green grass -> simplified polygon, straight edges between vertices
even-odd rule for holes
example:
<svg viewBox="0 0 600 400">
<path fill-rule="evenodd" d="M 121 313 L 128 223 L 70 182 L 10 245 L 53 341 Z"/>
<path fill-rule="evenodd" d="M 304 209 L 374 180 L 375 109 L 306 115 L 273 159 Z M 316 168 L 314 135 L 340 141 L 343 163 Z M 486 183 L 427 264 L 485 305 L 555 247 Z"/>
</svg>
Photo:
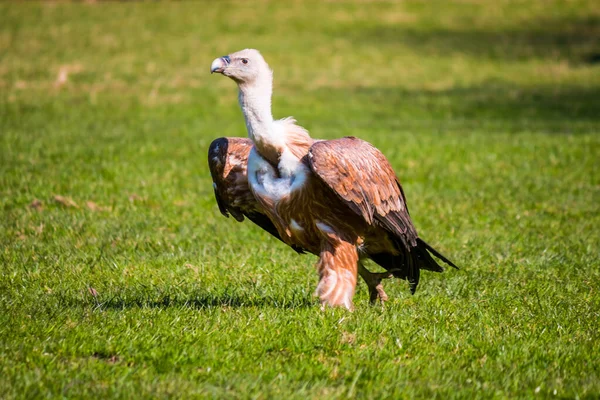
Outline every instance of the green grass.
<svg viewBox="0 0 600 400">
<path fill-rule="evenodd" d="M 137 398 L 141 397 L 290 398 L 598 398 L 600 394 L 600 7 L 596 1 L 496 1 L 444 2 L 310 2 L 95 3 L 0 3 L 0 398 Z M 293 115 L 318 138 L 354 135 L 373 142 L 388 156 L 404 185 L 413 219 L 421 235 L 463 268 L 440 274 L 426 273 L 414 297 L 403 280 L 385 282 L 391 299 L 385 308 L 369 306 L 365 285 L 358 286 L 355 313 L 331 309 L 321 312 L 313 294 L 317 280 L 314 256 L 300 256 L 253 226 L 222 218 L 215 204 L 206 159 L 207 146 L 214 137 L 246 135 L 233 81 L 207 73 L 212 59 L 246 47 L 259 48 L 275 70 L 274 114 L 278 117 Z"/>
</svg>

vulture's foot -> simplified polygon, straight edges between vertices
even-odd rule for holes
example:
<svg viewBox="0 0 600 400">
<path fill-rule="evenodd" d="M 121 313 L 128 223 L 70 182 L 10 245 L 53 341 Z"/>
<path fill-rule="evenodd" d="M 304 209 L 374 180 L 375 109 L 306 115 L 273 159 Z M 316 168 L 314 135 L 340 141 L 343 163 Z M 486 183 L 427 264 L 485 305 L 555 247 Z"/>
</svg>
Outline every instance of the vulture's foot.
<svg viewBox="0 0 600 400">
<path fill-rule="evenodd" d="M 368 270 L 359 262 L 359 268 L 358 270 L 359 274 L 364 280 L 368 287 L 370 298 L 370 303 L 375 304 L 379 300 L 382 304 L 389 299 L 383 288 L 382 281 L 384 279 L 393 278 L 393 271 L 389 271 L 381 273 L 374 273 Z"/>
</svg>

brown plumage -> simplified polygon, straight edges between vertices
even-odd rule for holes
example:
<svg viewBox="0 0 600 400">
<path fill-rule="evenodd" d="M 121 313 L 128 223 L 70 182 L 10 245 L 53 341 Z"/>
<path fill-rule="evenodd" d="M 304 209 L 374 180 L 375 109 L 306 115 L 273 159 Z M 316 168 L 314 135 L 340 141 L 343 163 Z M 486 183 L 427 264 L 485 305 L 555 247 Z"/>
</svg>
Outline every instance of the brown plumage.
<svg viewBox="0 0 600 400">
<path fill-rule="evenodd" d="M 246 217 L 299 252 L 307 251 L 320 257 L 317 266 L 320 278 L 317 291 L 322 303 L 351 309 L 357 274 L 367 283 L 372 301 L 388 299 L 381 285 L 381 279 L 393 276 L 408 280 L 413 294 L 418 284 L 421 269 L 439 272 L 444 271 L 433 258 L 432 254 L 451 266 L 455 265 L 419 238 L 410 218 L 402 188 L 389 162 L 381 152 L 365 141 L 352 137 L 326 141 L 315 141 L 290 118 L 276 121 L 272 119 L 270 108 L 272 73 L 257 50 L 244 50 L 215 60 L 210 70 L 230 77 L 238 83 L 240 104 L 246 121 L 249 138 L 218 138 L 210 145 L 208 159 L 218 205 L 223 216 L 233 215 L 240 222 Z M 368 257 L 390 272 L 379 274 L 370 273 L 359 261 Z"/>
<path fill-rule="evenodd" d="M 278 239 L 282 240 L 275 226 L 262 210 L 260 205 L 249 188 L 247 177 L 247 161 L 249 153 L 253 145 L 249 138 L 220 138 L 213 141 L 209 148 L 209 167 L 213 181 L 214 194 L 220 211 L 225 217 L 233 216 L 239 223 L 246 217 Z M 302 249 L 292 244 L 291 247 L 299 253 L 305 253 Z"/>
</svg>

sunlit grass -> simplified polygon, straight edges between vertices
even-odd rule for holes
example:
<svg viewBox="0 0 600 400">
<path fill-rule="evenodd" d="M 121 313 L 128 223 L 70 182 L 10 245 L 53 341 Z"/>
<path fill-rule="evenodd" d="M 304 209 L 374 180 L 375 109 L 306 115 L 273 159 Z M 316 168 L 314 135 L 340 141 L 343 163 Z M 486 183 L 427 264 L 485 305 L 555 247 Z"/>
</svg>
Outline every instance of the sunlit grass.
<svg viewBox="0 0 600 400">
<path fill-rule="evenodd" d="M 70 397 L 363 398 L 594 397 L 600 395 L 599 333 L 600 125 L 600 8 L 592 1 L 554 1 L 354 2 L 40 3 L 0 3 L 0 350 L 0 398 Z M 215 204 L 205 156 L 214 137 L 246 135 L 233 82 L 207 72 L 213 58 L 246 47 L 260 48 L 275 72 L 274 116 L 293 115 L 319 139 L 355 135 L 372 142 L 388 156 L 403 184 L 413 219 L 421 235 L 463 268 L 459 271 L 424 275 L 417 294 L 410 297 L 405 281 L 385 282 L 391 299 L 385 308 L 369 306 L 365 286 L 359 285 L 354 314 L 339 310 L 320 311 L 313 293 L 317 280 L 313 256 L 300 256 L 253 226 L 222 218 Z"/>
</svg>

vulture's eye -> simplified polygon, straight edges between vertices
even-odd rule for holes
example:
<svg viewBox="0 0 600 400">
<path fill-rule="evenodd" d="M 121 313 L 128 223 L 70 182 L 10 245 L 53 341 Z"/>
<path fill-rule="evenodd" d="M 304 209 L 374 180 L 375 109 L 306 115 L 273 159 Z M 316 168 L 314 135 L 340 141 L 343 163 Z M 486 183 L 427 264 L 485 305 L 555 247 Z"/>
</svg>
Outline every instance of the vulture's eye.
<svg viewBox="0 0 600 400">
<path fill-rule="evenodd" d="M 248 64 L 248 59 L 243 58 L 242 61 L 243 64 Z"/>
</svg>

